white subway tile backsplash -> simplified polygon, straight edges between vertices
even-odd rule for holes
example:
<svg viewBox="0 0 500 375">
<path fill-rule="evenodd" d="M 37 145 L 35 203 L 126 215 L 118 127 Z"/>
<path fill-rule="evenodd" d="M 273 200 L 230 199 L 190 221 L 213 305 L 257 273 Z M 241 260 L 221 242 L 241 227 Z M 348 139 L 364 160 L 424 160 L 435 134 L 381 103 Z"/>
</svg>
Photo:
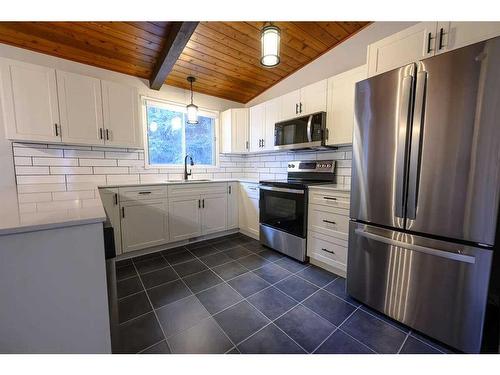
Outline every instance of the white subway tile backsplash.
<svg viewBox="0 0 500 375">
<path fill-rule="evenodd" d="M 78 166 L 78 159 L 74 158 L 54 158 L 42 157 L 33 157 L 33 165 L 46 166 Z"/>
<path fill-rule="evenodd" d="M 74 201 L 78 199 L 86 206 L 98 203 L 97 186 L 106 184 L 159 183 L 169 180 L 183 180 L 183 166 L 167 168 L 144 168 L 144 151 L 134 149 L 81 146 L 13 143 L 14 159 L 19 192 L 26 210 L 36 209 L 40 203 L 42 210 L 51 206 L 43 203 Z M 313 152 L 292 152 L 256 154 L 219 155 L 219 165 L 213 168 L 193 167 L 191 179 L 201 179 L 246 178 L 259 180 L 268 179 L 286 179 L 288 162 L 294 160 L 324 160 L 333 159 L 337 161 L 336 170 L 336 182 L 340 184 L 350 184 L 352 147 L 348 146 L 332 150 Z"/>
<path fill-rule="evenodd" d="M 79 161 L 80 166 L 117 166 L 117 160 L 109 159 L 92 159 L 80 158 Z"/>
<path fill-rule="evenodd" d="M 48 184 L 55 183 L 64 184 L 65 182 L 65 177 L 64 175 L 58 176 L 19 176 L 18 174 L 17 179 L 17 184 L 19 185 L 30 184 Z"/>
<path fill-rule="evenodd" d="M 105 157 L 108 159 L 139 159 L 139 153 L 137 152 L 105 152 Z"/>
<path fill-rule="evenodd" d="M 93 189 L 91 190 L 74 191 L 58 192 L 53 192 L 52 194 L 52 198 L 54 201 L 67 200 L 88 199 L 94 199 L 95 197 L 95 193 Z"/>
<path fill-rule="evenodd" d="M 106 176 L 107 184 L 111 184 L 115 185 L 122 184 L 135 184 L 139 183 L 139 175 L 132 175 L 124 174 L 122 175 L 108 175 Z"/>
<path fill-rule="evenodd" d="M 63 150 L 55 149 L 40 148 L 22 147 L 13 147 L 13 152 L 14 156 L 26 156 L 49 157 L 62 157 L 63 155 Z"/>
<path fill-rule="evenodd" d="M 92 167 L 62 167 L 56 166 L 58 167 L 50 167 L 50 174 L 55 175 L 85 175 L 92 174 Z"/>
<path fill-rule="evenodd" d="M 65 191 L 66 189 L 66 184 L 53 184 L 49 183 L 47 184 L 33 184 L 19 185 L 18 184 L 17 189 L 19 193 L 33 193 L 46 192 Z"/>
<path fill-rule="evenodd" d="M 14 158 L 14 164 L 17 166 L 23 166 L 32 165 L 32 158 L 30 157 L 25 157 L 17 156 L 15 157 Z"/>
<path fill-rule="evenodd" d="M 75 209 L 80 207 L 80 201 L 76 200 L 69 200 L 65 201 L 58 201 L 44 202 L 36 203 L 36 205 L 37 211 L 41 212 L 46 211 L 60 210 L 67 209 Z"/>
<path fill-rule="evenodd" d="M 100 151 L 76 150 L 78 149 L 72 150 L 74 149 L 65 149 L 64 152 L 64 157 L 86 158 L 104 158 L 104 152 Z"/>
<path fill-rule="evenodd" d="M 16 175 L 44 175 L 49 174 L 49 167 L 31 166 L 16 166 L 15 171 L 16 169 Z"/>
</svg>

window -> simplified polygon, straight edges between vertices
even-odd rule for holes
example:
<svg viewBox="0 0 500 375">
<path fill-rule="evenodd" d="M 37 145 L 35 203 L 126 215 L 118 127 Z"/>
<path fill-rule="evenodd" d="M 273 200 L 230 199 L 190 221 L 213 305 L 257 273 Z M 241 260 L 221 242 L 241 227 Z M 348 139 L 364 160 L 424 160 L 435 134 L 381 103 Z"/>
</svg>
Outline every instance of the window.
<svg viewBox="0 0 500 375">
<path fill-rule="evenodd" d="M 199 124 L 188 124 L 184 106 L 147 99 L 145 103 L 145 112 L 147 148 L 147 165 L 152 166 L 167 166 L 184 165 L 184 155 L 188 154 L 192 156 L 195 165 L 216 166 L 216 143 L 215 139 L 216 129 L 216 117 L 214 113 L 199 111 Z"/>
</svg>

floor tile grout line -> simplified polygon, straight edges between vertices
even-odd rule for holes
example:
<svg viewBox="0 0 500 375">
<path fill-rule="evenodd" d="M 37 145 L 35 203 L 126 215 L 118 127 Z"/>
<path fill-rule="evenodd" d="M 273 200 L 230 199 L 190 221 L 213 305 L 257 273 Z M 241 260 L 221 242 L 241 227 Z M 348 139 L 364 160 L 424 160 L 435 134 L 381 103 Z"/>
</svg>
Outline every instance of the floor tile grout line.
<svg viewBox="0 0 500 375">
<path fill-rule="evenodd" d="M 396 353 L 396 354 L 400 354 L 400 353 L 404 346 L 410 335 L 411 331 L 409 331 L 406 335 L 404 339 L 400 345 L 400 346 L 397 352 Z"/>
<path fill-rule="evenodd" d="M 237 346 L 235 344 L 223 329 L 212 315 L 201 302 L 196 296 L 196 293 L 192 295 L 200 302 L 200 304 L 203 308 L 208 313 L 208 317 L 205 318 L 201 320 L 194 325 L 186 329 L 176 333 L 176 335 L 181 334 L 179 333 L 184 332 L 191 328 L 192 328 L 203 321 L 212 318 L 212 319 L 219 328 L 220 330 L 226 337 L 233 346 Z M 187 289 L 191 290 L 187 284 L 180 277 L 178 273 L 174 270 L 185 286 Z M 168 341 L 165 334 L 165 338 L 167 341 L 168 345 Z M 161 327 L 161 322 L 160 325 Z"/>
<path fill-rule="evenodd" d="M 351 338 L 352 339 L 359 343 L 371 351 L 375 354 L 381 354 L 379 353 L 365 343 L 353 336 L 341 328 L 338 328 L 339 332 L 340 331 Z"/>
<path fill-rule="evenodd" d="M 414 339 L 415 339 L 424 344 L 431 347 L 431 348 L 435 349 L 441 353 L 442 354 L 448 354 L 439 348 L 430 343 L 425 341 L 414 335 L 413 334 L 414 331 L 412 330 L 410 330 L 409 336 L 410 336 Z M 416 331 L 415 333 L 417 333 Z"/>
<path fill-rule="evenodd" d="M 405 334 L 409 333 L 395 325 L 397 324 L 385 320 L 380 317 L 376 316 L 375 314 L 371 312 L 366 309 L 367 306 L 361 304 L 359 307 L 361 311 L 383 322 L 387 324 Z M 411 332 L 411 330 L 408 326 L 408 331 Z"/>
<path fill-rule="evenodd" d="M 145 293 L 153 312 L 158 324 L 160 328 L 162 333 L 170 352 L 172 352 L 172 349 L 169 344 L 167 340 L 167 338 L 163 329 L 163 327 L 160 321 L 156 311 L 149 296 L 147 292 Z M 139 278 L 142 285 L 145 290 L 145 287 L 141 277 L 139 274 Z M 137 271 L 137 269 L 134 262 L 134 268 L 136 268 L 136 273 Z"/>
<path fill-rule="evenodd" d="M 155 346 L 164 341 L 166 342 L 168 348 L 168 343 L 167 343 L 165 338 L 143 349 L 137 353 L 135 354 L 141 354 L 145 352 L 147 350 Z"/>
</svg>

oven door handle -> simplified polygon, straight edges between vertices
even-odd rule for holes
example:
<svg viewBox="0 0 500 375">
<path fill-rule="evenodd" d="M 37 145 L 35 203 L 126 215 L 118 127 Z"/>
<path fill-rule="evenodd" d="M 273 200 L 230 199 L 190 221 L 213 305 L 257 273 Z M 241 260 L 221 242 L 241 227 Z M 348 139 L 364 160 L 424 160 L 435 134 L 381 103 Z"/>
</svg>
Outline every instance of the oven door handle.
<svg viewBox="0 0 500 375">
<path fill-rule="evenodd" d="M 276 187 L 263 185 L 259 185 L 260 190 L 265 190 L 281 192 L 297 194 L 301 194 L 303 195 L 305 193 L 304 190 L 293 189 L 287 188 Z"/>
<path fill-rule="evenodd" d="M 312 142 L 312 123 L 313 115 L 310 115 L 308 119 L 307 126 L 307 132 L 308 142 Z"/>
</svg>

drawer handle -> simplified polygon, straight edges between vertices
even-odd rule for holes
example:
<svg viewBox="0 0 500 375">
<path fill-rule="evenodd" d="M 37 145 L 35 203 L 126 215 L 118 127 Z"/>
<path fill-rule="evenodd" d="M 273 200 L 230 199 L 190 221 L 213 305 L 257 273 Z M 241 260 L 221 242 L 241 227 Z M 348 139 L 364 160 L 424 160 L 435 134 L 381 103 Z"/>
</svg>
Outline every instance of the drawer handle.
<svg viewBox="0 0 500 375">
<path fill-rule="evenodd" d="M 324 248 L 320 249 L 326 252 L 331 254 L 335 254 L 335 252 L 330 250 L 328 250 Z"/>
<path fill-rule="evenodd" d="M 137 193 L 140 195 L 146 195 L 151 194 L 151 191 L 142 191 Z"/>
<path fill-rule="evenodd" d="M 255 191 L 258 189 L 254 187 L 249 187 L 249 190 L 253 190 Z"/>
<path fill-rule="evenodd" d="M 323 222 L 331 224 L 336 224 L 336 222 L 325 219 L 323 219 Z"/>
<path fill-rule="evenodd" d="M 325 200 L 332 200 L 336 201 L 338 199 L 334 197 L 325 197 L 327 196 L 323 197 Z"/>
</svg>

